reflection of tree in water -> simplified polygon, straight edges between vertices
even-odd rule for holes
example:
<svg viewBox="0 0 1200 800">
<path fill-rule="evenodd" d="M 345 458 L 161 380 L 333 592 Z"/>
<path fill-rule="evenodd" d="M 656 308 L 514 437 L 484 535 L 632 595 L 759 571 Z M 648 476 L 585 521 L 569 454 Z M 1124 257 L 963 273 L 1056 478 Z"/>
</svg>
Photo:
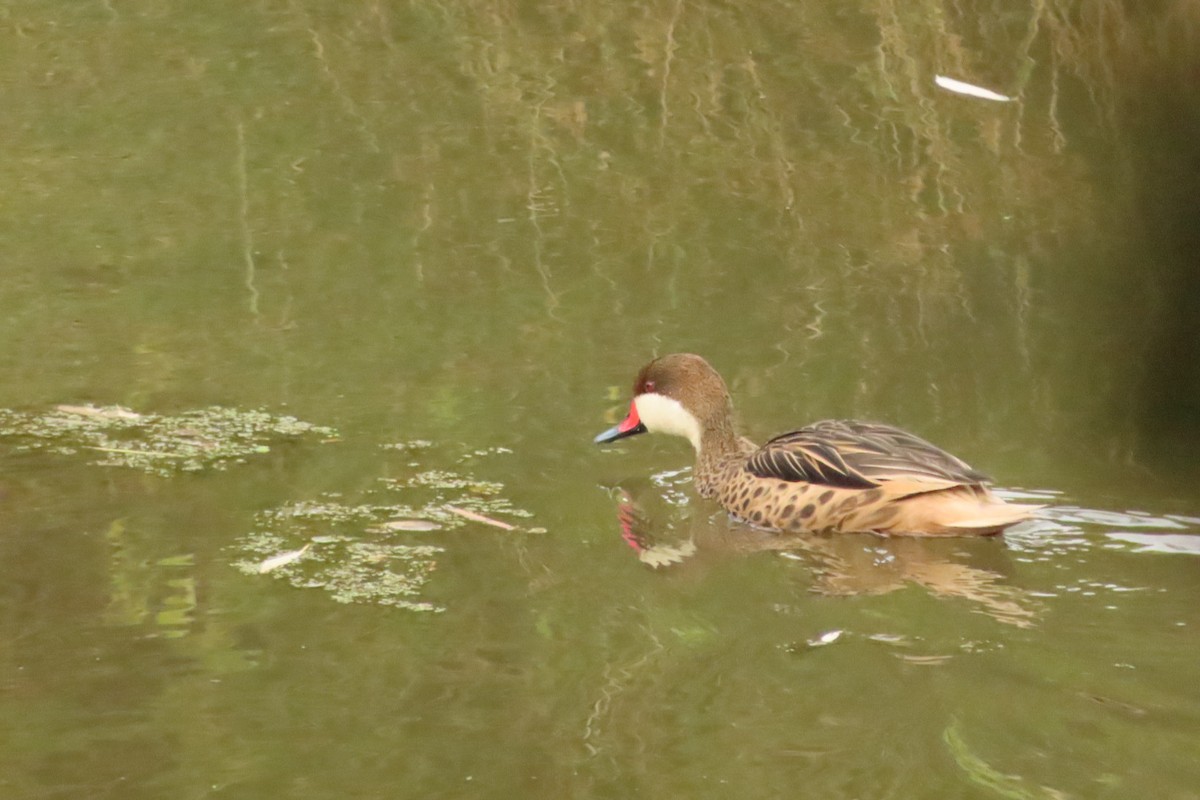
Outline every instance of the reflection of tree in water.
<svg viewBox="0 0 1200 800">
<path fill-rule="evenodd" d="M 1147 264 L 1139 279 L 1146 282 L 1140 293 L 1149 300 L 1144 319 L 1127 319 L 1124 324 L 1140 330 L 1145 356 L 1144 369 L 1132 368 L 1138 386 L 1136 405 L 1138 427 L 1152 451 L 1169 453 L 1191 465 L 1200 435 L 1200 313 L 1200 261 L 1200 112 L 1194 90 L 1200 70 L 1200 6 L 1189 2 L 1164 3 L 1166 14 L 1130 11 L 1130 27 L 1144 35 L 1124 37 L 1115 54 L 1127 72 L 1118 87 L 1116 128 L 1126 153 L 1131 211 L 1128 226 L 1135 237 L 1129 258 Z"/>
<path fill-rule="evenodd" d="M 754 335 L 788 359 L 807 360 L 818 375 L 835 359 L 862 376 L 854 397 L 832 399 L 869 407 L 928 396 L 926 413 L 936 419 L 960 407 L 989 418 L 996 437 L 1024 423 L 1062 442 L 1085 437 L 1116 462 L 1171 446 L 1188 454 L 1200 427 L 1200 330 L 1191 309 L 1200 301 L 1200 270 L 1196 270 L 1200 116 L 1189 88 L 1196 80 L 1197 5 L 1186 0 L 1141 4 L 1107 0 L 1086 4 L 1053 0 L 1032 4 L 870 2 L 824 7 L 637 2 L 625 7 L 588 6 L 563 15 L 548 7 L 519 16 L 477 3 L 446 7 L 441 30 L 480 102 L 481 157 L 491 160 L 524 220 L 551 306 L 568 277 L 552 257 L 561 238 L 579 233 L 597 241 L 589 268 L 616 287 L 612 305 L 596 304 L 594 324 L 608 324 L 613 314 L 663 314 L 663 295 L 628 290 L 627 253 L 644 254 L 645 271 L 670 287 L 695 283 L 771 324 Z M 1002 106 L 948 95 L 933 86 L 934 74 L 956 75 L 997 89 L 1019 100 Z M 469 239 L 478 232 L 446 230 L 471 221 L 434 213 L 421 236 Z M 988 368 L 963 371 L 959 342 L 967 326 L 995 332 L 971 342 L 973 363 Z M 908 348 L 922 352 L 924 374 L 909 374 L 894 356 Z M 864 319 L 886 319 L 888 346 Z M 528 151 L 527 161 L 502 158 L 508 147 Z M 757 366 L 733 381 L 764 380 Z M 586 234 L 571 209 L 588 208 Z"/>
</svg>

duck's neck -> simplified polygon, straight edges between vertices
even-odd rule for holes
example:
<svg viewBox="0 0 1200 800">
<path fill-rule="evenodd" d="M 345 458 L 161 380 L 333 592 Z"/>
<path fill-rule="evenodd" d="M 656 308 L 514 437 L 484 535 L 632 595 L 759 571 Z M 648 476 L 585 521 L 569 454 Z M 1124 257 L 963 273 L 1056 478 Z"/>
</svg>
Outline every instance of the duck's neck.
<svg viewBox="0 0 1200 800">
<path fill-rule="evenodd" d="M 725 418 L 704 427 L 699 443 L 696 447 L 696 462 L 694 472 L 695 485 L 702 496 L 709 497 L 715 496 L 721 483 L 732 478 L 731 472 L 739 467 L 754 447 L 748 440 L 738 437 L 731 418 Z"/>
</svg>

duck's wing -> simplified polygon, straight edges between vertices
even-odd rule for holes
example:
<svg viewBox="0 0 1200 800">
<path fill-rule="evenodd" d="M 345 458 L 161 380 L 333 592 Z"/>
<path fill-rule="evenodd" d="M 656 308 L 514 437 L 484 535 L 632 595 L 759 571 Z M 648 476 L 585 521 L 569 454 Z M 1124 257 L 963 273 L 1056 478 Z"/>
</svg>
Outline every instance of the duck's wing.
<svg viewBox="0 0 1200 800">
<path fill-rule="evenodd" d="M 827 420 L 773 438 L 750 456 L 746 468 L 758 477 L 823 484 L 838 488 L 869 489 L 887 483 L 928 484 L 927 489 L 956 485 L 977 485 L 987 482 L 987 477 L 952 455 L 908 432 L 884 424 Z"/>
</svg>

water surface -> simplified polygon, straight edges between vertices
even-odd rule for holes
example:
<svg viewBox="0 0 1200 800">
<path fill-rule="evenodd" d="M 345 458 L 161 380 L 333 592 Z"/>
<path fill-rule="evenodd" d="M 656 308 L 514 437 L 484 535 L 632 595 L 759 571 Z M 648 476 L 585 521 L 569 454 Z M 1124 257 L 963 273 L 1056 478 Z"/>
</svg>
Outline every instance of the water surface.
<svg viewBox="0 0 1200 800">
<path fill-rule="evenodd" d="M 1197 18 L 1190 4 L 782 3 L 499 4 L 252 2 L 217 8 L 140 1 L 22 4 L 0 12 L 0 93 L 5 110 L 0 214 L 0 404 L 8 421 L 0 445 L 0 732 L 0 789 L 5 797 L 942 797 L 1200 797 L 1196 630 L 1200 626 L 1196 284 L 1197 108 L 1185 89 L 1195 83 Z M 825 417 L 873 418 L 910 428 L 994 476 L 1005 493 L 1050 507 L 1002 539 L 928 542 L 857 536 L 781 540 L 736 526 L 691 492 L 686 442 L 643 437 L 603 451 L 590 438 L 623 413 L 634 372 L 654 353 L 701 352 L 724 374 L 752 439 Z M 33 428 L 90 406 L 181 421 L 165 441 L 137 429 L 58 440 Z M 322 430 L 253 428 L 235 457 L 214 457 L 235 436 L 196 422 L 203 410 L 297 418 Z M 1002 104 L 939 90 L 940 73 L 1017 98 Z"/>
</svg>

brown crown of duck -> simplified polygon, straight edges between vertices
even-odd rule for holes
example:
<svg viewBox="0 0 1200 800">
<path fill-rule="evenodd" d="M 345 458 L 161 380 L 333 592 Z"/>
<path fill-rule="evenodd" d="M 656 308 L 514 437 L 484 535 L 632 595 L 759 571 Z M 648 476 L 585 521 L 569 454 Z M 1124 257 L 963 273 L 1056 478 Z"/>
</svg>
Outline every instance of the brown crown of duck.
<svg viewBox="0 0 1200 800">
<path fill-rule="evenodd" d="M 691 354 L 671 354 L 651 361 L 637 374 L 629 413 L 621 423 L 594 438 L 600 444 L 645 432 L 669 433 L 687 438 L 696 450 L 695 482 L 700 495 L 716 498 L 733 516 L 759 527 L 782 531 L 868 532 L 896 535 L 991 535 L 1028 518 L 1038 507 L 1007 503 L 987 489 L 988 478 L 959 459 L 916 436 L 891 426 L 870 422 L 827 420 L 775 437 L 760 447 L 735 433 L 732 399 L 722 378 L 702 357 Z"/>
</svg>

